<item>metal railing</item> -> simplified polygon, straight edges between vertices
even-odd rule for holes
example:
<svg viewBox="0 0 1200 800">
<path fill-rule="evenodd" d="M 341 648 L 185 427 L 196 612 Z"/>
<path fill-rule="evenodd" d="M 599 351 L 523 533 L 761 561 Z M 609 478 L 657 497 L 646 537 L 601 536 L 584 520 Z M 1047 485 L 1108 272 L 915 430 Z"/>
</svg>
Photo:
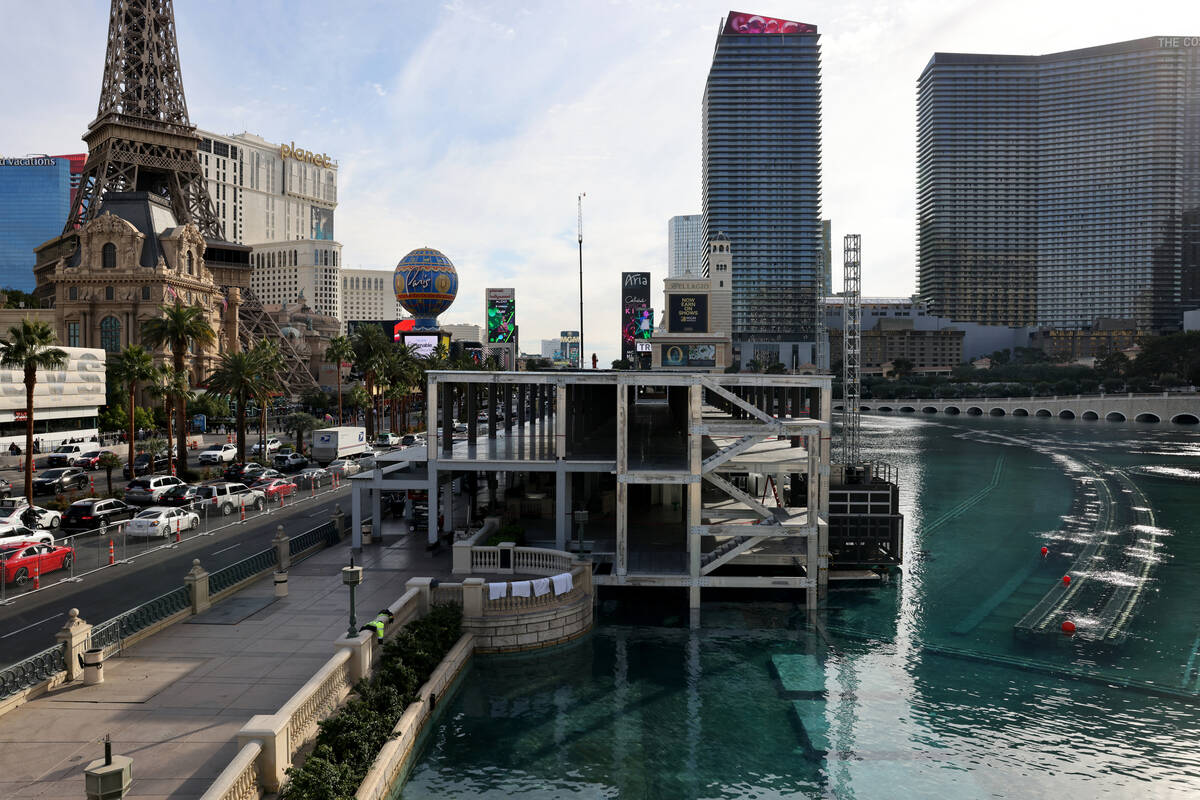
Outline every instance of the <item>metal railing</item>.
<svg viewBox="0 0 1200 800">
<path fill-rule="evenodd" d="M 209 574 L 209 588 L 210 596 L 216 594 L 264 571 L 273 567 L 277 564 L 277 550 L 272 547 L 259 552 L 247 558 Z"/>
<path fill-rule="evenodd" d="M 0 670 L 0 698 L 4 698 L 48 680 L 65 669 L 64 648 L 62 644 L 56 645 Z"/>
<path fill-rule="evenodd" d="M 120 651 L 126 639 L 136 633 L 189 608 L 190 604 L 190 593 L 187 586 L 182 586 L 150 600 L 105 622 L 93 626 L 89 639 L 89 646 L 93 648 L 103 648 L 106 657 Z"/>
</svg>

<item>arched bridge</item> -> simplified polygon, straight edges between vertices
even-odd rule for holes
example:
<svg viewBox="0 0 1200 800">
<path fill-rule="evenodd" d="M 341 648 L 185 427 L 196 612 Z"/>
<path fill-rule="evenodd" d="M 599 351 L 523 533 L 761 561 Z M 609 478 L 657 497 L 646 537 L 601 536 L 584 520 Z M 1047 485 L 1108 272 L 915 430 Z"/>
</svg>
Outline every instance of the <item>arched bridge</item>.
<svg viewBox="0 0 1200 800">
<path fill-rule="evenodd" d="M 1200 393 L 1175 393 L 1161 392 L 1012 398 L 896 399 L 863 399 L 861 411 L 888 412 L 907 414 L 935 414 L 983 416 L 1050 417 L 1064 419 L 1119 422 L 1132 421 L 1153 423 L 1200 424 Z M 834 410 L 843 410 L 841 403 L 835 403 Z"/>
</svg>

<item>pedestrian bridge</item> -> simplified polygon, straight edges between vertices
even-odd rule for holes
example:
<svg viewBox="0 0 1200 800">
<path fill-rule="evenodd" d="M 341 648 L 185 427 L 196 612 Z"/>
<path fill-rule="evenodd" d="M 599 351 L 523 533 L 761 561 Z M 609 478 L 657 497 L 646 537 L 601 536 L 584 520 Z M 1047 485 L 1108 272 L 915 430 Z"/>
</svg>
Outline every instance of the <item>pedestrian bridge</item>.
<svg viewBox="0 0 1200 800">
<path fill-rule="evenodd" d="M 1200 393 L 1175 393 L 1161 392 L 1013 398 L 895 399 L 865 399 L 860 406 L 862 411 L 908 414 L 937 414 L 979 416 L 1049 417 L 1062 419 L 1103 420 L 1118 422 L 1171 423 L 1189 425 L 1200 424 Z M 835 401 L 834 409 L 840 411 L 844 407 Z"/>
</svg>

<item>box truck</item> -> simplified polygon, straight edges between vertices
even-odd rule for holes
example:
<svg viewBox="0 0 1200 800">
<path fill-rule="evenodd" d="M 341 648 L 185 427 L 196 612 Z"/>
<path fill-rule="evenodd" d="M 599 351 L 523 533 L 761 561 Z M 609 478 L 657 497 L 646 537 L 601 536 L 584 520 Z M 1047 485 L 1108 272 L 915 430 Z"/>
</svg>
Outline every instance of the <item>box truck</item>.
<svg viewBox="0 0 1200 800">
<path fill-rule="evenodd" d="M 344 426 L 319 429 L 312 432 L 311 455 L 315 461 L 324 466 L 337 459 L 363 453 L 367 448 L 365 427 Z"/>
</svg>

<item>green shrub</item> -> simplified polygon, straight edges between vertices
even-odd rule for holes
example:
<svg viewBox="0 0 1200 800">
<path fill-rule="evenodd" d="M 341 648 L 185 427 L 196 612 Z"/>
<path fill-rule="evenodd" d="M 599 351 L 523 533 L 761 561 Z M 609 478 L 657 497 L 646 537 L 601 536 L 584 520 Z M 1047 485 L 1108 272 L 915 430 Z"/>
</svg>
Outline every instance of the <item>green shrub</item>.
<svg viewBox="0 0 1200 800">
<path fill-rule="evenodd" d="M 519 546 L 524 546 L 525 542 L 525 530 L 523 526 L 514 523 L 503 526 L 494 534 L 487 539 L 485 543 L 486 546 L 496 546 L 504 542 L 512 542 Z"/>
<path fill-rule="evenodd" d="M 379 751 L 405 710 L 416 698 L 417 691 L 461 636 L 461 606 L 438 604 L 426 616 L 410 623 L 384 644 L 379 666 L 370 680 L 362 680 L 354 688 L 354 695 L 336 714 L 320 722 L 314 749 L 301 766 L 287 769 L 288 779 L 279 795 L 282 800 L 340 800 L 353 797 Z"/>
</svg>

